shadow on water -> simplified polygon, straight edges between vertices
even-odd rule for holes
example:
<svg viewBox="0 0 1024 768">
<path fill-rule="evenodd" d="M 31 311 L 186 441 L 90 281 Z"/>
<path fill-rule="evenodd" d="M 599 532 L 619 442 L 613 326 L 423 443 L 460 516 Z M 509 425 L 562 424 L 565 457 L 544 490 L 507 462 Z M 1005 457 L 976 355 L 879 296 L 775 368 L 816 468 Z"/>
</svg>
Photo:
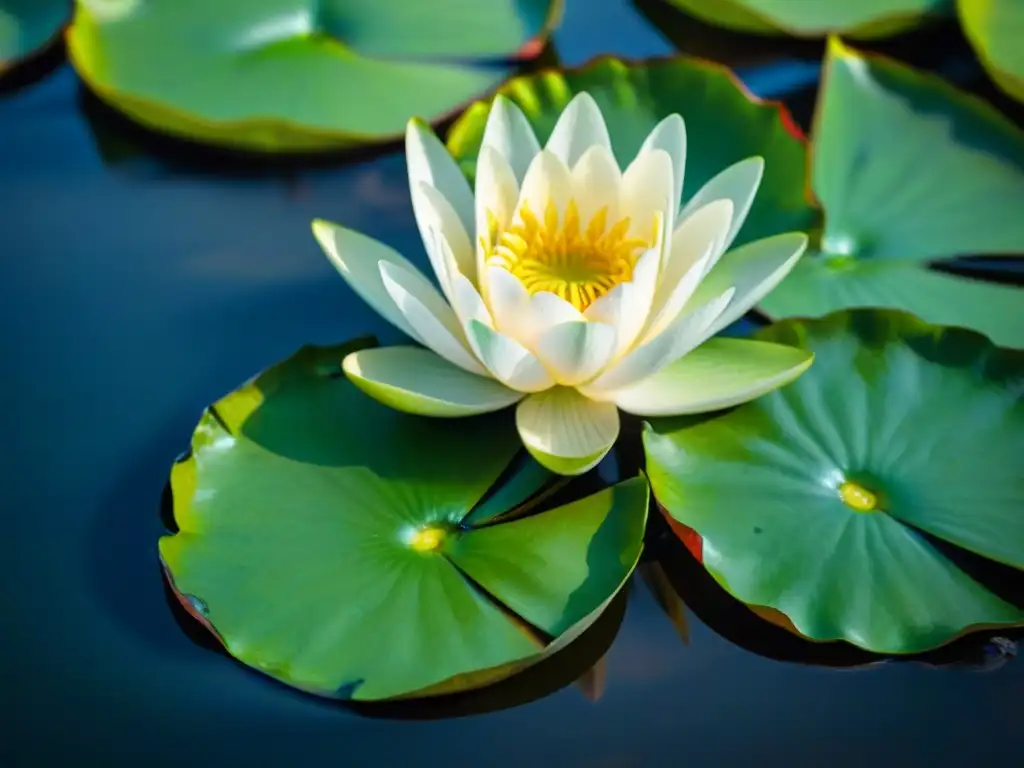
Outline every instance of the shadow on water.
<svg viewBox="0 0 1024 768">
<path fill-rule="evenodd" d="M 931 667 L 953 667 L 978 671 L 993 671 L 1017 656 L 1018 643 L 1024 639 L 1024 629 L 1014 628 L 979 630 L 928 652 L 898 657 L 872 653 L 841 641 L 817 642 L 806 640 L 759 616 L 744 604 L 730 595 L 706 570 L 672 531 L 660 514 L 651 519 L 651 528 L 657 530 L 650 545 L 652 558 L 659 566 L 669 586 L 692 613 L 718 635 L 747 651 L 772 660 L 815 666 L 844 669 L 875 667 L 884 664 L 919 664 Z M 961 555 L 954 562 L 980 583 L 1005 600 L 1012 593 L 1018 606 L 1024 598 L 1024 574 L 974 556 L 969 570 L 961 564 L 970 562 Z M 950 556 L 955 548 L 943 542 L 943 554 Z M 659 597 L 663 609 L 672 619 L 672 609 Z"/>
</svg>

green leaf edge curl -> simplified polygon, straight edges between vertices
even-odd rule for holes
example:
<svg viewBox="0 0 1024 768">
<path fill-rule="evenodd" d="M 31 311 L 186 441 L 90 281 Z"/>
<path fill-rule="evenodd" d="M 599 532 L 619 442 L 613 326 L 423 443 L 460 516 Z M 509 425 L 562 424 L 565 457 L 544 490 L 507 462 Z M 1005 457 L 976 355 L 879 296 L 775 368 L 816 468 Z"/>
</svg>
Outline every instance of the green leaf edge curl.
<svg viewBox="0 0 1024 768">
<path fill-rule="evenodd" d="M 37 3 L 47 3 L 53 6 L 64 6 L 64 11 L 60 22 L 51 24 L 50 33 L 43 38 L 39 38 L 28 47 L 19 46 L 15 54 L 4 58 L 3 50 L 0 50 L 0 77 L 20 66 L 30 62 L 45 53 L 61 40 L 67 27 L 71 21 L 73 13 L 73 0 L 33 0 Z M 52 22 L 57 18 L 56 14 L 51 19 Z M 54 14 L 59 13 L 55 9 Z M 0 1 L 0 6 L 4 5 Z"/>
</svg>

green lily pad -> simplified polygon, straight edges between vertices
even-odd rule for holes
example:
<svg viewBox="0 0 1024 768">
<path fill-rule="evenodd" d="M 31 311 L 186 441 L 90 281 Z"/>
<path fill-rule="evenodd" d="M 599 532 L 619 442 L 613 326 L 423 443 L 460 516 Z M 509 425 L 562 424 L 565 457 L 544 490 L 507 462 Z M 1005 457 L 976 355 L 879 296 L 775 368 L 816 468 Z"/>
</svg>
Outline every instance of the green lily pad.
<svg viewBox="0 0 1024 768">
<path fill-rule="evenodd" d="M 844 640 L 871 651 L 895 654 L 916 653 L 939 646 L 976 627 L 1024 624 L 1024 611 L 995 595 L 950 560 L 938 541 L 1013 568 L 1024 569 L 1024 351 L 998 348 L 977 332 L 929 325 L 906 313 L 858 310 L 809 321 L 785 321 L 758 332 L 757 337 L 814 351 L 817 363 L 790 385 L 717 417 L 651 421 L 643 438 L 653 493 L 671 517 L 701 537 L 703 565 L 724 588 L 742 602 L 782 613 L 799 633 L 814 640 Z"/>
<path fill-rule="evenodd" d="M 930 270 L 928 262 L 962 255 L 1013 256 L 1024 253 L 1024 222 L 1019 201 L 1024 200 L 1024 132 L 984 103 L 933 77 L 880 57 L 865 57 L 832 39 L 813 134 L 812 186 L 825 214 L 819 249 L 801 260 L 783 283 L 764 299 L 759 308 L 771 317 L 816 316 L 851 307 L 879 307 L 911 311 L 928 322 L 969 327 L 1006 346 L 1024 346 L 1024 290 Z"/>
<path fill-rule="evenodd" d="M 765 157 L 765 170 L 760 189 L 733 247 L 773 234 L 809 228 L 814 216 L 806 203 L 803 188 L 807 168 L 803 137 L 783 106 L 758 100 L 745 91 L 728 68 L 686 56 L 633 63 L 603 57 L 579 69 L 518 76 L 497 91 L 520 106 L 542 144 L 550 135 L 560 113 L 576 93 L 587 91 L 595 98 L 606 121 L 617 160 L 623 167 L 631 161 L 650 131 L 667 115 L 681 113 L 686 124 L 687 152 L 683 201 L 698 191 L 703 184 L 734 163 L 754 155 Z M 471 180 L 491 103 L 480 101 L 470 106 L 449 131 L 448 148 Z"/>
<path fill-rule="evenodd" d="M 508 67 L 486 66 L 483 60 L 523 58 L 539 54 L 541 41 L 560 17 L 562 0 L 436 0 L 428 4 L 400 0 L 128 0 L 80 0 L 68 38 L 69 57 L 83 80 L 105 101 L 145 126 L 189 139 L 251 150 L 274 152 L 334 149 L 397 138 L 411 115 L 436 120 L 501 82 L 510 73 Z"/>
<path fill-rule="evenodd" d="M 964 31 L 995 82 L 1007 93 L 1020 101 L 1024 101 L 1024 47 L 1020 44 L 1024 36 L 1024 4 L 1018 0 L 958 0 L 958 11 Z"/>
<path fill-rule="evenodd" d="M 21 60 L 31 56 L 59 38 L 61 32 L 71 15 L 71 0 L 0 0 L 0 74 Z"/>
<path fill-rule="evenodd" d="M 811 0 L 687 0 L 668 0 L 673 4 L 702 21 L 722 26 L 740 32 L 758 34 L 788 34 L 803 37 L 822 37 L 832 33 L 843 33 L 852 37 L 868 39 L 890 36 L 916 26 L 923 20 L 942 13 L 948 0 Z"/>
<path fill-rule="evenodd" d="M 509 469 L 521 450 L 510 412 L 454 422 L 405 415 L 363 396 L 341 373 L 341 359 L 366 343 L 334 347 L 307 347 L 209 408 L 198 423 L 189 457 L 174 466 L 171 477 L 177 532 L 161 539 L 159 549 L 169 580 L 182 601 L 240 661 L 290 685 L 322 696 L 368 700 L 442 693 L 480 686 L 509 675 L 566 645 L 595 620 L 623 586 L 639 558 L 647 512 L 648 486 L 640 476 L 551 510 L 533 514 L 500 515 L 497 500 L 518 507 L 542 490 L 551 476 L 527 465 Z M 507 487 L 492 488 L 499 477 L 510 477 Z"/>
</svg>

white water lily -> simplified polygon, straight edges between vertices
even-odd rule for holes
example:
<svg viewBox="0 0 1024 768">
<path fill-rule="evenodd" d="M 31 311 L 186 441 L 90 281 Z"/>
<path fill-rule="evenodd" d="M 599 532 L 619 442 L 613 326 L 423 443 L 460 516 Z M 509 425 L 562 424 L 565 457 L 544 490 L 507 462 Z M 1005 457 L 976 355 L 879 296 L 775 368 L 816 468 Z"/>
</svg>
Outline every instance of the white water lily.
<svg viewBox="0 0 1024 768">
<path fill-rule="evenodd" d="M 436 417 L 459 417 L 494 411 L 517 403 L 516 423 L 524 445 L 540 463 L 561 474 L 579 474 L 594 466 L 607 453 L 619 434 L 619 409 L 640 416 L 678 415 L 720 409 L 750 400 L 793 380 L 811 364 L 810 352 L 765 342 L 710 337 L 748 311 L 790 271 L 808 244 L 803 233 L 787 233 L 748 244 L 723 257 L 744 221 L 762 177 L 763 159 L 753 156 L 721 171 L 680 208 L 686 147 L 684 120 L 675 114 L 658 123 L 624 172 L 616 162 L 604 118 L 592 96 L 582 92 L 565 108 L 543 150 L 522 112 L 508 99 L 496 97 L 487 122 L 476 167 L 475 192 L 431 128 L 411 120 L 405 138 L 414 214 L 440 289 L 395 250 L 356 232 L 319 220 L 312 226 L 321 246 L 352 289 L 393 325 L 422 345 L 367 349 L 350 354 L 342 364 L 348 378 L 369 395 L 401 411 Z"/>
</svg>

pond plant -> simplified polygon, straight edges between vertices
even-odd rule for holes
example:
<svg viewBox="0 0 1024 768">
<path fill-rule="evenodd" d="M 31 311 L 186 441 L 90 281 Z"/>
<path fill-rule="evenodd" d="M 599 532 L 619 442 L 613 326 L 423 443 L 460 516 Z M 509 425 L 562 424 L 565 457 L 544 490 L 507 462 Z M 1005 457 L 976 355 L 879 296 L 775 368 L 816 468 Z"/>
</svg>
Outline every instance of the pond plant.
<svg viewBox="0 0 1024 768">
<path fill-rule="evenodd" d="M 981 255 L 1010 264 L 1024 255 L 1024 130 L 989 104 L 928 73 L 844 43 L 894 35 L 949 12 L 948 4 L 926 0 L 803 3 L 792 0 L 672 0 L 695 16 L 742 32 L 828 38 L 809 137 L 781 105 L 756 99 L 724 66 L 683 55 L 634 62 L 607 55 L 579 67 L 532 66 L 564 10 L 557 0 L 439 0 L 429 12 L 405 0 L 350 3 L 303 0 L 77 0 L 65 38 L 75 71 L 98 98 L 145 128 L 223 149 L 286 157 L 370 146 L 387 153 L 404 129 L 409 201 L 425 254 L 406 253 L 325 217 L 311 222 L 314 237 L 342 277 L 337 301 L 366 303 L 406 338 L 394 345 L 358 335 L 300 349 L 207 407 L 170 476 L 173 529 L 159 540 L 159 562 L 174 600 L 237 661 L 302 691 L 348 702 L 421 699 L 506 684 L 585 646 L 589 668 L 612 642 L 637 568 L 685 640 L 685 603 L 736 643 L 774 657 L 835 666 L 872 665 L 898 659 L 943 666 L 942 648 L 969 647 L 991 669 L 1016 654 L 1014 628 L 1024 627 L 1024 288 L 957 275 L 949 260 Z M 1024 62 L 1008 36 L 1024 19 L 1012 0 L 959 0 L 965 32 L 1000 88 L 1020 98 Z M 0 71 L 20 66 L 60 35 L 70 4 L 0 0 Z M 720 617 L 731 611 L 745 622 L 742 632 Z"/>
</svg>

